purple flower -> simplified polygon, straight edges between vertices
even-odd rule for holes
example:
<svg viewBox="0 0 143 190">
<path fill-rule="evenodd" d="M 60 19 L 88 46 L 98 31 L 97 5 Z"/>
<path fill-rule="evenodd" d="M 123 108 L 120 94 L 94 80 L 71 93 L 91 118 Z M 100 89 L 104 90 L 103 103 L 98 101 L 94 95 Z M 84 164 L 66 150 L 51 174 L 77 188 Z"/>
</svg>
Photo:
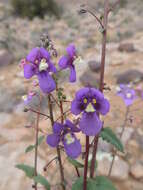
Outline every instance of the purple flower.
<svg viewBox="0 0 143 190">
<path fill-rule="evenodd" d="M 76 49 L 74 45 L 72 44 L 70 44 L 67 48 L 66 50 L 67 54 L 61 57 L 61 59 L 59 61 L 59 66 L 61 69 L 65 69 L 69 68 L 70 70 L 70 76 L 69 78 L 70 82 L 75 82 L 76 80 L 76 73 L 74 63 L 75 59 L 77 58 L 76 53 Z"/>
<path fill-rule="evenodd" d="M 80 129 L 79 129 L 72 123 L 68 120 L 66 120 L 65 124 L 55 123 L 53 127 L 53 134 L 48 135 L 47 138 L 47 144 L 48 144 L 52 147 L 56 147 L 58 146 L 60 142 L 62 142 L 67 155 L 72 158 L 74 159 L 78 157 L 80 155 L 81 151 L 81 146 L 80 142 L 76 137 L 74 133 L 79 132 L 80 132 Z"/>
<path fill-rule="evenodd" d="M 52 77 L 49 73 L 51 72 L 55 73 L 56 72 L 56 68 L 55 67 L 51 61 L 49 52 L 44 48 L 42 47 L 39 48 L 37 47 L 33 49 L 32 50 L 28 55 L 26 58 L 26 62 L 23 66 L 24 70 L 24 77 L 27 79 L 29 79 L 35 75 L 37 75 L 39 81 L 39 85 L 41 89 L 44 93 L 49 93 L 53 91 L 56 87 L 55 81 L 54 81 Z"/>
<path fill-rule="evenodd" d="M 134 101 L 137 97 L 136 96 L 135 90 L 133 89 L 128 85 L 120 84 L 118 88 L 117 89 L 117 95 L 121 97 L 122 98 L 124 102 L 127 107 L 131 105 L 131 103 L 132 105 Z"/>
<path fill-rule="evenodd" d="M 102 128 L 102 123 L 99 118 L 98 114 L 106 115 L 109 110 L 110 106 L 108 100 L 104 98 L 104 95 L 98 90 L 94 88 L 90 88 L 86 87 L 81 89 L 76 93 L 75 99 L 72 101 L 71 108 L 71 112 L 76 115 L 80 114 L 81 112 L 83 113 L 80 121 L 79 124 L 81 131 L 88 136 L 95 136 L 99 133 Z"/>
</svg>

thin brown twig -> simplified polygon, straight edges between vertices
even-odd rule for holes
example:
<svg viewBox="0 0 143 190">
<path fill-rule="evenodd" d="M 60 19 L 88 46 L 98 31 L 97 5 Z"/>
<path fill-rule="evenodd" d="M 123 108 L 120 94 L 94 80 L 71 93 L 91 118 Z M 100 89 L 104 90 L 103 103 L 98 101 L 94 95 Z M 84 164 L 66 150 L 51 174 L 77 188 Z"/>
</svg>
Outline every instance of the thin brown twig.
<svg viewBox="0 0 143 190">
<path fill-rule="evenodd" d="M 28 108 L 27 111 L 30 111 L 36 113 L 40 115 L 42 115 L 48 118 L 49 118 L 51 117 L 46 114 L 42 113 L 39 111 L 35 110 L 31 108 Z"/>
<path fill-rule="evenodd" d="M 108 10 L 108 14 L 115 9 L 115 7 L 119 4 L 120 0 L 117 0 Z"/>
<path fill-rule="evenodd" d="M 36 127 L 35 142 L 35 153 L 34 168 L 34 175 L 37 176 L 37 163 L 38 149 L 38 141 L 39 127 L 40 114 L 41 104 L 41 95 L 40 97 L 39 110 L 38 110 L 36 123 Z M 35 190 L 37 190 L 37 183 L 35 182 L 34 186 Z"/>
</svg>

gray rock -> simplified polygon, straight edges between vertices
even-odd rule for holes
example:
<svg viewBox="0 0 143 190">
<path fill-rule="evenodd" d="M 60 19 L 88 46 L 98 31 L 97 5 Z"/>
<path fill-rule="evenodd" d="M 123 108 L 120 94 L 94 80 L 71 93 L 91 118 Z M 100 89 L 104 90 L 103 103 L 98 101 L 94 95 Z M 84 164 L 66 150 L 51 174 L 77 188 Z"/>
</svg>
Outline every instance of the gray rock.
<svg viewBox="0 0 143 190">
<path fill-rule="evenodd" d="M 143 79 L 143 73 L 140 71 L 133 69 L 129 70 L 128 70 L 122 73 L 115 75 L 115 76 L 117 79 L 117 84 L 127 84 L 132 82 L 136 83 L 142 81 Z"/>
<path fill-rule="evenodd" d="M 143 163 L 142 163 L 138 161 L 139 162 L 137 162 L 133 165 L 131 167 L 130 172 L 132 176 L 136 179 L 140 179 L 143 178 Z"/>
<path fill-rule="evenodd" d="M 89 67 L 91 71 L 95 72 L 99 72 L 100 70 L 100 62 L 94 61 L 96 60 L 92 60 L 88 62 Z"/>
<path fill-rule="evenodd" d="M 111 174 L 111 177 L 117 180 L 124 180 L 128 179 L 129 170 L 129 166 L 128 163 L 127 163 L 123 160 L 117 156 L 116 156 L 113 166 Z M 98 164 L 98 170 L 97 170 L 100 175 L 104 175 L 107 176 L 109 171 L 112 160 L 112 158 L 111 154 L 104 152 L 98 152 L 97 156 Z"/>
<path fill-rule="evenodd" d="M 85 86 L 87 86 L 98 87 L 99 81 L 99 75 L 92 72 L 88 70 L 89 71 L 85 71 L 82 76 L 81 76 L 79 80 L 80 80 L 81 83 Z"/>
<path fill-rule="evenodd" d="M 122 52 L 134 52 L 135 51 L 134 44 L 130 43 L 121 43 L 118 48 L 119 51 Z"/>
<path fill-rule="evenodd" d="M 14 56 L 9 52 L 5 50 L 1 50 L 0 53 L 0 66 L 6 66 L 13 63 L 14 59 Z"/>
</svg>

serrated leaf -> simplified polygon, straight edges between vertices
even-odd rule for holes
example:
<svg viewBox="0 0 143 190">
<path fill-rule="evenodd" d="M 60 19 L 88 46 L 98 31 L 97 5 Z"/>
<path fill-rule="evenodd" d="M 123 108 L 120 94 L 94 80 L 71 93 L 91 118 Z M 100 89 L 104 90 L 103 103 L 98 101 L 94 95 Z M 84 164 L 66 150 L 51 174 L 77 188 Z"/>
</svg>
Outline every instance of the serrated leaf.
<svg viewBox="0 0 143 190">
<path fill-rule="evenodd" d="M 81 178 L 78 178 L 72 186 L 72 190 L 79 190 L 83 189 L 83 177 L 79 177 Z M 96 183 L 94 179 L 87 179 L 87 190 L 98 190 L 96 187 Z"/>
<path fill-rule="evenodd" d="M 35 182 L 40 184 L 44 186 L 46 190 L 50 190 L 50 185 L 46 178 L 43 176 L 39 174 L 38 175 L 33 177 L 33 179 Z"/>
<path fill-rule="evenodd" d="M 31 152 L 34 148 L 35 150 L 36 145 L 30 145 L 26 148 L 25 153 Z M 44 139 L 44 134 L 42 137 L 41 135 L 38 139 L 38 146 L 41 144 Z"/>
<path fill-rule="evenodd" d="M 97 176 L 95 180 L 97 189 L 100 190 L 116 190 L 115 186 L 113 184 L 107 177 L 101 176 Z"/>
<path fill-rule="evenodd" d="M 118 150 L 122 152 L 124 151 L 123 145 L 122 144 L 120 140 L 112 130 L 111 128 L 107 127 L 105 128 L 103 128 L 100 134 L 100 136 L 101 138 L 109 143 L 110 143 Z"/>
<path fill-rule="evenodd" d="M 69 162 L 73 165 L 78 168 L 83 168 L 84 166 L 84 165 L 76 160 L 72 159 L 68 157 L 69 158 L 67 158 Z"/>
<path fill-rule="evenodd" d="M 34 174 L 34 167 L 32 167 L 28 165 L 22 164 L 18 164 L 17 166 L 16 164 L 16 168 L 20 169 L 21 170 L 25 173 L 27 177 L 32 178 L 33 178 Z"/>
</svg>

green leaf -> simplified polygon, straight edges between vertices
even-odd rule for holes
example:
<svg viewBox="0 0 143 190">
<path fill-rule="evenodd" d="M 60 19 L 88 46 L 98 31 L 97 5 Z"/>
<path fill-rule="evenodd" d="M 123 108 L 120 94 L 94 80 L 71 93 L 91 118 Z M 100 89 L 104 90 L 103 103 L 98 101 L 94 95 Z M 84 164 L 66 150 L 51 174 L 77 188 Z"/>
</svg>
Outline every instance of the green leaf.
<svg viewBox="0 0 143 190">
<path fill-rule="evenodd" d="M 73 165 L 78 168 L 83 168 L 84 166 L 84 165 L 76 160 L 72 159 L 68 157 L 69 158 L 67 158 L 69 162 Z"/>
<path fill-rule="evenodd" d="M 72 190 L 79 190 L 83 189 L 83 177 L 79 177 L 81 178 L 78 178 L 72 186 Z M 96 181 L 93 179 L 87 179 L 87 190 L 98 190 L 96 187 Z"/>
<path fill-rule="evenodd" d="M 26 148 L 25 153 L 27 153 L 31 151 L 35 148 L 35 145 L 30 145 Z"/>
<path fill-rule="evenodd" d="M 107 127 L 105 128 L 103 128 L 100 134 L 100 136 L 101 138 L 109 143 L 110 143 L 118 150 L 122 152 L 124 152 L 124 149 L 122 144 L 120 140 L 112 130 L 111 128 Z"/>
<path fill-rule="evenodd" d="M 35 150 L 36 145 L 30 145 L 26 148 L 25 153 L 31 152 L 34 148 Z M 41 135 L 38 139 L 38 146 L 41 144 L 44 139 L 44 134 L 42 137 Z"/>
<path fill-rule="evenodd" d="M 38 139 L 38 145 L 40 145 L 44 139 L 45 138 L 44 134 L 42 137 L 41 135 Z"/>
<path fill-rule="evenodd" d="M 97 189 L 100 190 L 116 190 L 115 186 L 113 184 L 107 177 L 101 176 L 97 176 L 95 180 Z"/>
<path fill-rule="evenodd" d="M 116 189 L 112 183 L 109 179 L 103 176 L 97 176 L 96 179 L 87 179 L 87 190 L 116 190 Z M 83 189 L 83 177 L 79 177 L 81 178 L 78 178 L 72 186 L 72 190 L 79 190 Z"/>
<path fill-rule="evenodd" d="M 33 179 L 35 182 L 40 184 L 44 186 L 46 190 L 50 190 L 50 185 L 46 178 L 39 174 L 38 175 L 33 177 Z"/>
<path fill-rule="evenodd" d="M 24 173 L 25 171 L 26 176 L 30 178 L 33 178 L 34 174 L 34 167 L 32 167 L 28 165 L 23 164 L 19 164 L 15 166 L 17 167 L 15 168 L 17 168 L 23 171 Z"/>
</svg>

